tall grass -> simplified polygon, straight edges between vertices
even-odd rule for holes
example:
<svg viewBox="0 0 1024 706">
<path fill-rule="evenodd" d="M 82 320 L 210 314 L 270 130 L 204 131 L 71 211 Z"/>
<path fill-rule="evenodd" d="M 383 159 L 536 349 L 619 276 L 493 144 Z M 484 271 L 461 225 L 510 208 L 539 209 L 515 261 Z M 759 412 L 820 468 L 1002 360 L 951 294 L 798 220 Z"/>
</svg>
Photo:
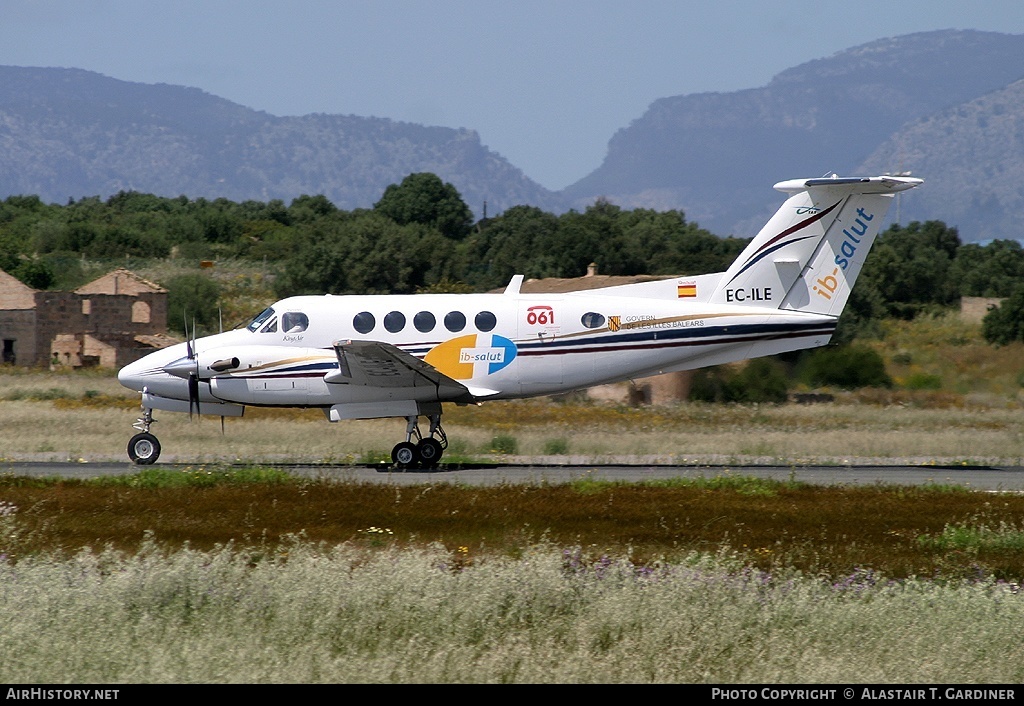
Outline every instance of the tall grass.
<svg viewBox="0 0 1024 706">
<path fill-rule="evenodd" d="M 952 463 L 964 461 L 1018 466 L 1024 458 L 1024 436 L 1019 408 L 955 406 L 922 409 L 906 398 L 886 399 L 816 405 L 758 406 L 688 404 L 639 409 L 535 400 L 489 403 L 475 409 L 447 408 L 444 420 L 452 446 L 446 458 L 486 460 L 502 454 L 516 454 L 527 459 L 558 454 L 578 464 L 617 461 L 742 463 L 747 461 L 845 463 L 858 459 Z M 350 421 L 329 425 L 318 410 L 248 410 L 243 418 L 226 420 L 223 434 L 219 419 L 207 416 L 189 421 L 188 415 L 157 412 L 153 429 L 163 445 L 162 462 L 208 463 L 223 460 L 357 463 L 390 458 L 390 448 L 405 435 L 402 420 Z M 85 382 L 80 390 L 50 386 L 31 388 L 21 385 L 0 392 L 5 414 L 0 436 L 0 458 L 32 460 L 64 459 L 123 460 L 132 422 L 139 416 L 138 399 L 112 394 L 98 384 Z"/>
<path fill-rule="evenodd" d="M 689 555 L 679 562 L 640 566 L 618 556 L 582 562 L 579 550 L 534 545 L 517 558 L 490 556 L 467 563 L 440 546 L 370 551 L 352 544 L 328 547 L 297 540 L 274 549 L 222 547 L 203 552 L 187 548 L 169 553 L 149 544 L 132 554 L 84 551 L 68 559 L 45 556 L 0 564 L 0 668 L 7 682 L 307 682 L 512 682 L 643 683 L 651 682 L 1008 683 L 1024 679 L 1024 646 L 1017 630 L 1024 619 L 1024 601 L 1016 586 L 988 581 L 939 584 L 916 580 L 888 582 L 868 572 L 857 572 L 835 582 L 791 572 L 770 574 L 745 568 L 730 555 Z"/>
<path fill-rule="evenodd" d="M 866 567 L 890 577 L 926 576 L 944 580 L 981 576 L 1024 582 L 1019 550 L 1009 543 L 1024 511 L 1024 496 L 998 497 L 947 487 L 820 487 L 733 475 L 636 483 L 606 482 L 584 477 L 570 484 L 477 486 L 437 483 L 406 485 L 301 479 L 270 468 L 255 467 L 233 471 L 204 468 L 173 470 L 150 469 L 134 475 L 82 480 L 0 477 L 0 509 L 8 508 L 0 550 L 15 560 L 57 551 L 68 556 L 84 548 L 106 546 L 133 553 L 147 536 L 169 550 L 189 546 L 205 551 L 222 544 L 277 546 L 294 534 L 333 546 L 349 542 L 411 546 L 440 544 L 471 557 L 489 555 L 516 556 L 535 543 L 585 547 L 589 555 L 627 556 L 638 564 L 675 560 L 694 552 L 732 552 L 763 572 L 790 568 L 812 575 L 838 577 Z M 961 526 L 987 540 L 966 548 L 953 544 L 949 533 Z"/>
<path fill-rule="evenodd" d="M 395 486 L 296 479 L 271 468 L 147 470 L 135 475 L 77 481 L 0 476 L 0 672 L 9 683 L 166 682 L 423 682 L 1004 683 L 1024 679 L 1019 516 L 1024 512 L 1024 497 L 993 497 L 954 488 L 824 488 L 734 476 L 631 484 L 589 480 L 554 486 L 461 487 L 449 484 Z"/>
<path fill-rule="evenodd" d="M 835 403 L 812 405 L 722 405 L 687 403 L 642 408 L 540 399 L 490 403 L 474 408 L 446 407 L 444 421 L 452 444 L 446 459 L 482 460 L 511 455 L 530 458 L 558 456 L 579 464 L 621 461 L 731 463 L 754 462 L 797 463 L 847 463 L 857 459 L 952 463 L 964 461 L 1018 466 L 1024 459 L 1024 433 L 1020 424 L 1023 394 L 1016 382 L 1022 363 L 1009 360 L 1006 349 L 965 352 L 966 347 L 954 347 L 961 368 L 974 358 L 983 369 L 997 368 L 1013 378 L 1013 393 L 997 398 L 971 383 L 964 393 L 933 389 L 867 391 L 839 394 Z M 0 458 L 36 460 L 122 460 L 139 408 L 139 396 L 121 387 L 109 371 L 47 373 L 0 367 L 0 398 L 4 405 L 4 421 L 0 433 Z M 391 447 L 405 436 L 402 420 L 349 421 L 329 426 L 318 410 L 270 410 L 250 408 L 242 419 L 227 419 L 223 435 L 218 418 L 189 419 L 187 415 L 157 412 L 153 429 L 163 444 L 162 460 L 201 464 L 224 460 L 356 463 L 389 459 Z M 957 376 L 941 366 L 923 368 L 914 375 L 952 380 Z M 907 366 L 924 359 L 917 348 L 897 355 Z"/>
</svg>

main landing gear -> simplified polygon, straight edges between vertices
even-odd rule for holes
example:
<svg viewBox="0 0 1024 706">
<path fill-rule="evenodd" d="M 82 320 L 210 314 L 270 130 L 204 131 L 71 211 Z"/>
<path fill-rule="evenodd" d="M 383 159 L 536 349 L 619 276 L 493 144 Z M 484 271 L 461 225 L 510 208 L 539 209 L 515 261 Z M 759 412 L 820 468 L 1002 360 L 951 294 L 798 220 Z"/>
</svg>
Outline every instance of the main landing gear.
<svg viewBox="0 0 1024 706">
<path fill-rule="evenodd" d="M 133 428 L 140 432 L 132 437 L 128 443 L 127 452 L 130 458 L 135 464 L 142 465 L 152 464 L 158 459 L 161 449 L 159 441 L 150 431 L 150 427 L 155 421 L 152 414 L 152 409 L 143 407 L 143 415 L 133 424 Z"/>
<path fill-rule="evenodd" d="M 406 417 L 407 423 L 407 440 L 396 445 L 391 452 L 392 459 L 398 468 L 406 469 L 418 466 L 425 468 L 436 468 L 444 451 L 448 446 L 447 437 L 440 424 L 440 414 L 429 415 L 430 425 L 429 436 L 423 437 L 418 426 L 418 417 L 414 416 Z"/>
</svg>

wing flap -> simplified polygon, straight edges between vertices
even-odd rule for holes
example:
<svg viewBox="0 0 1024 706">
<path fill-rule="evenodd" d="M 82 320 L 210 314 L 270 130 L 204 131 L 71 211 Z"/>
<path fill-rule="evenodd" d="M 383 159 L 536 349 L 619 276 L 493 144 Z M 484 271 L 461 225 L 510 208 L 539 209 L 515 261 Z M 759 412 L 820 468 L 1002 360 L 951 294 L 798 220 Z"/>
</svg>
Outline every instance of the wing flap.
<svg viewBox="0 0 1024 706">
<path fill-rule="evenodd" d="M 438 371 L 431 365 L 392 345 L 376 341 L 338 341 L 333 344 L 338 360 L 338 369 L 324 375 L 324 381 L 330 384 L 343 384 L 381 388 L 409 388 L 422 387 L 445 388 L 445 398 L 462 395 L 470 396 L 470 391 L 462 384 Z"/>
</svg>

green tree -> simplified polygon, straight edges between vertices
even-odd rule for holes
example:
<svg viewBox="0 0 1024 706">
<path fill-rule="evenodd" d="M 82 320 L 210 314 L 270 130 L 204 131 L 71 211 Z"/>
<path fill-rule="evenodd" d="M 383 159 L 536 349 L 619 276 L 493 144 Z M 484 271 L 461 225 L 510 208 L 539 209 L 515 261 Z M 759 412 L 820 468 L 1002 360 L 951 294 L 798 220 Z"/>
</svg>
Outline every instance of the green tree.
<svg viewBox="0 0 1024 706">
<path fill-rule="evenodd" d="M 168 325 L 171 330 L 188 325 L 187 335 L 191 336 L 193 321 L 198 335 L 210 334 L 219 331 L 220 311 L 219 307 L 220 287 L 217 282 L 208 276 L 196 273 L 180 275 L 169 279 L 165 284 L 168 294 Z"/>
<path fill-rule="evenodd" d="M 858 287 L 865 286 L 876 289 L 884 300 L 887 314 L 899 318 L 909 319 L 933 306 L 948 306 L 954 303 L 959 295 L 959 288 L 950 276 L 951 265 L 960 246 L 958 231 L 939 221 L 929 221 L 924 223 L 914 222 L 905 227 L 894 225 L 878 236 L 878 241 L 866 260 Z"/>
<path fill-rule="evenodd" d="M 479 233 L 471 234 L 464 242 L 459 268 L 463 278 L 474 287 L 485 290 L 499 287 L 507 283 L 514 274 L 523 274 L 529 278 L 540 278 L 560 275 L 562 271 L 550 249 L 559 229 L 559 218 L 533 206 L 516 206 L 489 220 Z"/>
<path fill-rule="evenodd" d="M 431 173 L 414 173 L 404 178 L 400 184 L 388 186 L 381 198 L 373 207 L 376 212 L 389 218 L 400 225 L 419 224 L 434 228 L 447 238 L 460 240 L 469 234 L 473 221 L 472 213 L 454 186 Z"/>
<path fill-rule="evenodd" d="M 431 285 L 450 275 L 450 263 L 446 252 L 448 241 L 436 231 L 416 224 L 402 226 L 375 212 L 362 212 L 344 217 L 323 219 L 311 225 L 302 241 L 296 243 L 294 254 L 288 259 L 275 287 L 280 295 L 320 293 L 344 294 L 351 293 L 413 293 L 417 288 Z"/>
<path fill-rule="evenodd" d="M 293 200 L 288 208 L 288 217 L 295 222 L 311 222 L 334 213 L 339 209 L 323 195 L 301 195 Z"/>
<path fill-rule="evenodd" d="M 46 262 L 37 258 L 33 258 L 20 262 L 11 274 L 28 286 L 38 290 L 45 290 L 50 288 L 54 284 L 56 277 L 50 265 Z"/>
<path fill-rule="evenodd" d="M 1018 285 L 1010 295 L 1000 306 L 993 309 L 984 317 L 982 324 L 982 330 L 985 340 L 994 344 L 1006 345 L 1014 341 L 1024 341 L 1024 285 Z"/>
<path fill-rule="evenodd" d="M 1024 281 L 1024 249 L 1018 241 L 996 240 L 987 245 L 969 244 L 960 248 L 950 270 L 950 278 L 957 283 L 961 296 L 1006 297 L 1010 295 L 1020 282 Z"/>
<path fill-rule="evenodd" d="M 552 256 L 561 268 L 560 277 L 578 277 L 585 274 L 590 263 L 596 262 L 601 274 L 637 274 L 646 273 L 641 255 L 636 248 L 631 248 L 624 232 L 623 212 L 621 208 L 603 199 L 599 199 L 582 213 L 570 211 L 559 218 L 559 231 L 549 247 Z"/>
</svg>

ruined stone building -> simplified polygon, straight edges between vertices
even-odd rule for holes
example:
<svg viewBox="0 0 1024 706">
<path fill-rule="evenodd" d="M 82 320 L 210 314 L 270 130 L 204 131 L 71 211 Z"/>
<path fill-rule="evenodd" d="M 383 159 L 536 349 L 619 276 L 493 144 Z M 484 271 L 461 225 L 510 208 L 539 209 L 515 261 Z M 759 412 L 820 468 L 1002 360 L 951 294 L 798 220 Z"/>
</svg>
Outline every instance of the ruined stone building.
<svg viewBox="0 0 1024 706">
<path fill-rule="evenodd" d="M 119 367 L 174 342 L 167 334 L 167 290 L 121 267 L 71 292 L 38 291 L 0 270 L 0 352 L 4 363 L 25 366 L 45 366 L 56 365 L 72 367 L 90 366 Z"/>
</svg>

